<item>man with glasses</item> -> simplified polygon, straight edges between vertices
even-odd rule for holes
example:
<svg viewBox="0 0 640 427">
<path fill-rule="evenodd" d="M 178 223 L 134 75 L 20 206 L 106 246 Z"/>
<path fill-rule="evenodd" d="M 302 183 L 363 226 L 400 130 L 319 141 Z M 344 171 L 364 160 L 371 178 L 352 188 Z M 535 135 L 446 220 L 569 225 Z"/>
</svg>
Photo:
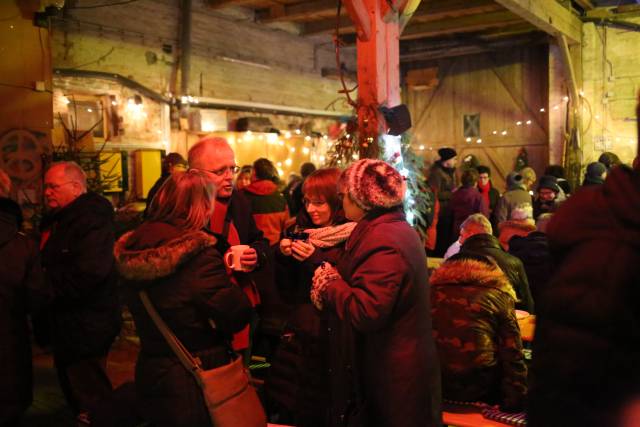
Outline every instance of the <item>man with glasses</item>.
<svg viewBox="0 0 640 427">
<path fill-rule="evenodd" d="M 88 422 L 89 416 L 112 393 L 112 386 L 106 374 L 106 361 L 111 344 L 119 332 L 121 316 L 116 294 L 117 277 L 113 256 L 114 236 L 113 207 L 107 200 L 95 193 L 87 191 L 86 175 L 75 162 L 59 162 L 52 165 L 46 173 L 44 184 L 45 205 L 48 211 L 42 222 L 42 264 L 46 279 L 51 286 L 54 295 L 50 320 L 54 358 L 60 384 L 68 403 L 82 422 Z"/>
<path fill-rule="evenodd" d="M 216 201 L 214 211 L 210 224 L 210 230 L 224 237 L 230 246 L 243 244 L 251 246 L 242 255 L 239 260 L 245 272 L 233 271 L 232 279 L 242 287 L 254 306 L 260 303 L 260 299 L 253 275 L 256 269 L 266 263 L 269 251 L 269 243 L 264 237 L 262 232 L 257 228 L 252 213 L 251 204 L 242 192 L 234 192 L 233 181 L 235 174 L 240 170 L 235 161 L 235 154 L 225 139 L 220 137 L 206 137 L 198 142 L 189 150 L 188 161 L 190 168 L 208 172 L 216 188 Z M 235 336 L 233 346 L 236 351 L 249 349 L 249 331 L 245 330 Z"/>
</svg>

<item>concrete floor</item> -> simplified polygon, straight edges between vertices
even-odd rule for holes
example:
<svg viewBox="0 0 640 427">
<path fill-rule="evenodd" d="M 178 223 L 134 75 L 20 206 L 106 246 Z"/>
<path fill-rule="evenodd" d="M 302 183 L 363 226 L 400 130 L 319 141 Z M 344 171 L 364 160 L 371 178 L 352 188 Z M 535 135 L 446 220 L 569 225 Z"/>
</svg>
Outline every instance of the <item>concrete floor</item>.
<svg viewBox="0 0 640 427">
<path fill-rule="evenodd" d="M 26 413 L 22 423 L 22 427 L 76 427 L 75 417 L 67 406 L 64 397 L 60 388 L 50 351 L 41 349 L 34 345 L 33 351 L 34 387 L 34 400 L 32 405 Z M 114 343 L 109 354 L 107 365 L 108 374 L 115 388 L 128 381 L 134 381 L 134 368 L 139 348 L 137 338 L 127 335 L 126 330 Z"/>
</svg>

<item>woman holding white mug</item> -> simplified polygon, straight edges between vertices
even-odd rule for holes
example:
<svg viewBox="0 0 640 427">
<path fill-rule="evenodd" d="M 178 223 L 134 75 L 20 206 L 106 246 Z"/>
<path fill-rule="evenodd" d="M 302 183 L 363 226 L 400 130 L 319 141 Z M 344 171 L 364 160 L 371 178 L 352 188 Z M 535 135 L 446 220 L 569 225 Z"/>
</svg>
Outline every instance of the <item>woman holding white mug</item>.
<svg viewBox="0 0 640 427">
<path fill-rule="evenodd" d="M 278 273 L 276 280 L 282 298 L 292 309 L 280 343 L 273 358 L 270 376 L 267 386 L 268 395 L 274 402 L 282 422 L 304 427 L 325 425 L 325 412 L 329 387 L 326 381 L 326 321 L 310 303 L 309 294 L 313 270 L 325 261 L 336 263 L 344 251 L 344 244 L 356 224 L 345 220 L 337 190 L 337 184 L 341 171 L 335 167 L 315 171 L 305 181 L 302 188 L 304 208 L 298 215 L 295 223 L 286 230 L 286 237 L 282 239 L 276 252 Z"/>
<path fill-rule="evenodd" d="M 239 287 L 232 284 L 225 269 L 222 256 L 228 246 L 224 240 L 213 235 L 205 228 L 214 211 L 215 187 L 206 174 L 195 169 L 170 177 L 162 186 L 150 206 L 149 219 L 137 229 L 122 236 L 115 245 L 114 251 L 119 272 L 125 278 L 129 307 L 134 318 L 141 343 L 141 350 L 137 361 L 135 379 L 140 411 L 146 420 L 159 427 L 210 427 L 211 421 L 200 389 L 192 376 L 177 359 L 142 304 L 138 291 L 145 290 L 160 316 L 189 352 L 200 359 L 205 370 L 221 366 L 230 362 L 229 342 L 231 335 L 246 326 L 252 317 L 252 308 L 248 299 Z M 215 323 L 215 331 L 209 323 L 209 318 Z"/>
</svg>

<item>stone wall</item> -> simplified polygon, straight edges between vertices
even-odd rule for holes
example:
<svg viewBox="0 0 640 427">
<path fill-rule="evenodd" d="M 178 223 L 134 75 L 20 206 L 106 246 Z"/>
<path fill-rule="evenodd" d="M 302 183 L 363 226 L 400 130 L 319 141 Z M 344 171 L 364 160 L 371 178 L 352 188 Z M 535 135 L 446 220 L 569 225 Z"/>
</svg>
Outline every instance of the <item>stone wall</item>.
<svg viewBox="0 0 640 427">
<path fill-rule="evenodd" d="M 584 98 L 583 109 L 583 165 L 596 160 L 603 151 L 613 151 L 626 163 L 631 163 L 637 152 L 637 141 L 635 109 L 638 91 L 640 87 L 640 68 L 637 63 L 640 52 L 640 33 L 608 27 L 598 26 L 591 23 L 583 25 L 582 65 Z M 626 20 L 640 24 L 640 17 Z"/>
</svg>

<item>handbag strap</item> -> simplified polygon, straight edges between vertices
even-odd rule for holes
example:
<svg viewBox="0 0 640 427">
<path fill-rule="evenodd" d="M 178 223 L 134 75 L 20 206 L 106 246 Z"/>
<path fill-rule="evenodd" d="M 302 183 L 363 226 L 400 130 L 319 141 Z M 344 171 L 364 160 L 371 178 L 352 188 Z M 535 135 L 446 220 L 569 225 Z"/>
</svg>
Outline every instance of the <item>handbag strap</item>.
<svg viewBox="0 0 640 427">
<path fill-rule="evenodd" d="M 186 369 L 197 377 L 196 372 L 201 370 L 201 363 L 199 359 L 192 356 L 191 354 L 184 346 L 181 342 L 169 328 L 160 316 L 151 302 L 146 291 L 140 291 L 139 294 L 141 300 L 146 310 L 159 331 L 163 336 L 169 346 Z"/>
</svg>

